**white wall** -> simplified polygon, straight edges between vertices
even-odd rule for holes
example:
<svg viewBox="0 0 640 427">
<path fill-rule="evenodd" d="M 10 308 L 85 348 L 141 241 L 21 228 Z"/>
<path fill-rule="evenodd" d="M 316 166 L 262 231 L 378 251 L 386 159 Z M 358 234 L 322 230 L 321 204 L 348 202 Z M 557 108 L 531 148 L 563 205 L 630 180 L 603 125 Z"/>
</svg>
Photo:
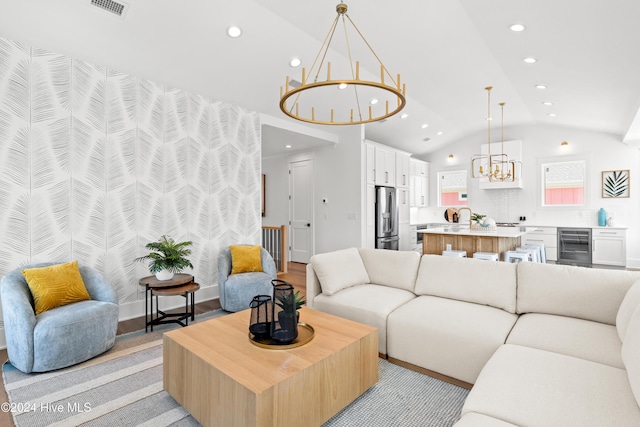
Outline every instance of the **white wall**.
<svg viewBox="0 0 640 427">
<path fill-rule="evenodd" d="M 360 247 L 361 209 L 361 162 L 362 130 L 361 126 L 348 126 L 339 130 L 340 136 L 339 142 L 315 149 L 304 154 L 312 157 L 314 162 L 314 253 L 322 253 L 353 246 Z M 278 226 L 288 223 L 288 164 L 291 159 L 298 157 L 300 153 L 263 158 L 262 170 L 266 177 L 266 214 L 263 220 L 263 225 Z M 321 203 L 324 198 L 329 201 L 325 204 Z M 280 141 L 284 144 L 293 141 Z M 295 139 L 295 133 L 291 137 Z"/>
<path fill-rule="evenodd" d="M 618 226 L 627 226 L 627 266 L 640 268 L 640 226 L 637 220 L 640 216 L 640 150 L 623 144 L 620 138 L 604 133 L 590 132 L 555 126 L 522 126 L 505 128 L 505 140 L 522 140 L 524 188 L 509 190 L 479 190 L 478 181 L 470 177 L 470 157 L 480 151 L 480 145 L 486 143 L 486 133 L 479 133 L 461 140 L 424 158 L 430 162 L 430 208 L 422 209 L 416 217 L 419 222 L 439 222 L 443 220 L 443 208 L 437 208 L 437 171 L 464 169 L 469 170 L 468 203 L 474 212 L 486 214 L 500 221 L 517 221 L 519 216 L 526 216 L 528 225 L 579 226 L 597 226 L 597 211 L 602 207 L 615 218 Z M 587 205 L 582 208 L 544 208 L 540 206 L 540 183 L 538 166 L 541 160 L 569 158 L 582 157 L 588 159 L 589 165 L 587 188 Z M 601 172 L 607 170 L 623 170 L 630 169 L 631 187 L 631 197 L 623 199 L 602 199 L 601 194 Z M 568 151 L 561 151 L 560 146 L 561 141 L 569 141 Z M 449 153 L 456 157 L 452 163 L 447 160 Z"/>
</svg>

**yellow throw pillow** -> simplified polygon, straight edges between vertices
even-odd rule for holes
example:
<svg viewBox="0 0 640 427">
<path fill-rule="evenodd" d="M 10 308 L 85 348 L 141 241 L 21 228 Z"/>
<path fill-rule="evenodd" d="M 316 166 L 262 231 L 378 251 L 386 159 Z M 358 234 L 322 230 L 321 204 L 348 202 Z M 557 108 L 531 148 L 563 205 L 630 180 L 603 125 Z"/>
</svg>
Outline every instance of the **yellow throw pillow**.
<svg viewBox="0 0 640 427">
<path fill-rule="evenodd" d="M 232 261 L 232 269 L 231 274 L 235 274 L 249 272 L 261 272 L 263 271 L 261 263 L 261 246 L 230 246 Z"/>
<path fill-rule="evenodd" d="M 27 269 L 21 271 L 26 280 L 33 297 L 35 306 L 35 315 L 54 308 L 72 303 L 90 299 L 78 267 L 78 261 L 44 267 Z"/>
</svg>

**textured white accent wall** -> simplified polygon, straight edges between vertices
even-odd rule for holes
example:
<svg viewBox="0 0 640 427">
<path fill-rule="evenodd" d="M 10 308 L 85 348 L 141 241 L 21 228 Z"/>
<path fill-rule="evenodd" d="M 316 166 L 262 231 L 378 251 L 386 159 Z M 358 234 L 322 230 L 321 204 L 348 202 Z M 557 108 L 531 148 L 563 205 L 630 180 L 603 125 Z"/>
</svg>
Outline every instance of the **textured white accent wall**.
<svg viewBox="0 0 640 427">
<path fill-rule="evenodd" d="M 144 245 L 166 233 L 177 240 L 193 240 L 194 275 L 201 286 L 217 285 L 217 258 L 220 248 L 235 243 L 261 244 L 260 196 L 260 128 L 257 114 L 192 93 L 0 38 L 0 238 L 0 276 L 15 268 L 36 262 L 78 260 L 103 272 L 117 287 L 121 304 L 140 299 L 138 279 L 149 274 L 145 265 L 133 262 L 134 258 L 145 254 Z"/>
</svg>

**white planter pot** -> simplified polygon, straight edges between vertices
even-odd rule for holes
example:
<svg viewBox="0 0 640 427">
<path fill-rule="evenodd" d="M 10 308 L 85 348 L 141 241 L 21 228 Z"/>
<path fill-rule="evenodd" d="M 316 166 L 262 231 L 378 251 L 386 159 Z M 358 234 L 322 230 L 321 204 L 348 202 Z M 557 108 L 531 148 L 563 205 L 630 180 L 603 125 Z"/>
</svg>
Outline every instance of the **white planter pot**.
<svg viewBox="0 0 640 427">
<path fill-rule="evenodd" d="M 173 279 L 174 273 L 168 270 L 162 270 L 154 274 L 155 275 L 156 279 L 160 281 L 165 281 Z"/>
</svg>

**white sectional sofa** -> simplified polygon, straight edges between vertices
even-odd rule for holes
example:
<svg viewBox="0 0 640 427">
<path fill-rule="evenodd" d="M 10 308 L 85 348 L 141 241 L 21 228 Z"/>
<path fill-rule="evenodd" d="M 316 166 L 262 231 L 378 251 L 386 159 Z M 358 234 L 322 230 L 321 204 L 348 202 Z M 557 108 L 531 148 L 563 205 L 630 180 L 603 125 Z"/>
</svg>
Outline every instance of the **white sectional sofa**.
<svg viewBox="0 0 640 427">
<path fill-rule="evenodd" d="M 464 405 L 458 426 L 640 426 L 640 273 L 532 263 L 512 264 L 471 259 L 382 250 L 349 248 L 312 257 L 307 267 L 307 306 L 374 326 L 379 329 L 379 352 L 389 359 L 473 388 Z"/>
</svg>

